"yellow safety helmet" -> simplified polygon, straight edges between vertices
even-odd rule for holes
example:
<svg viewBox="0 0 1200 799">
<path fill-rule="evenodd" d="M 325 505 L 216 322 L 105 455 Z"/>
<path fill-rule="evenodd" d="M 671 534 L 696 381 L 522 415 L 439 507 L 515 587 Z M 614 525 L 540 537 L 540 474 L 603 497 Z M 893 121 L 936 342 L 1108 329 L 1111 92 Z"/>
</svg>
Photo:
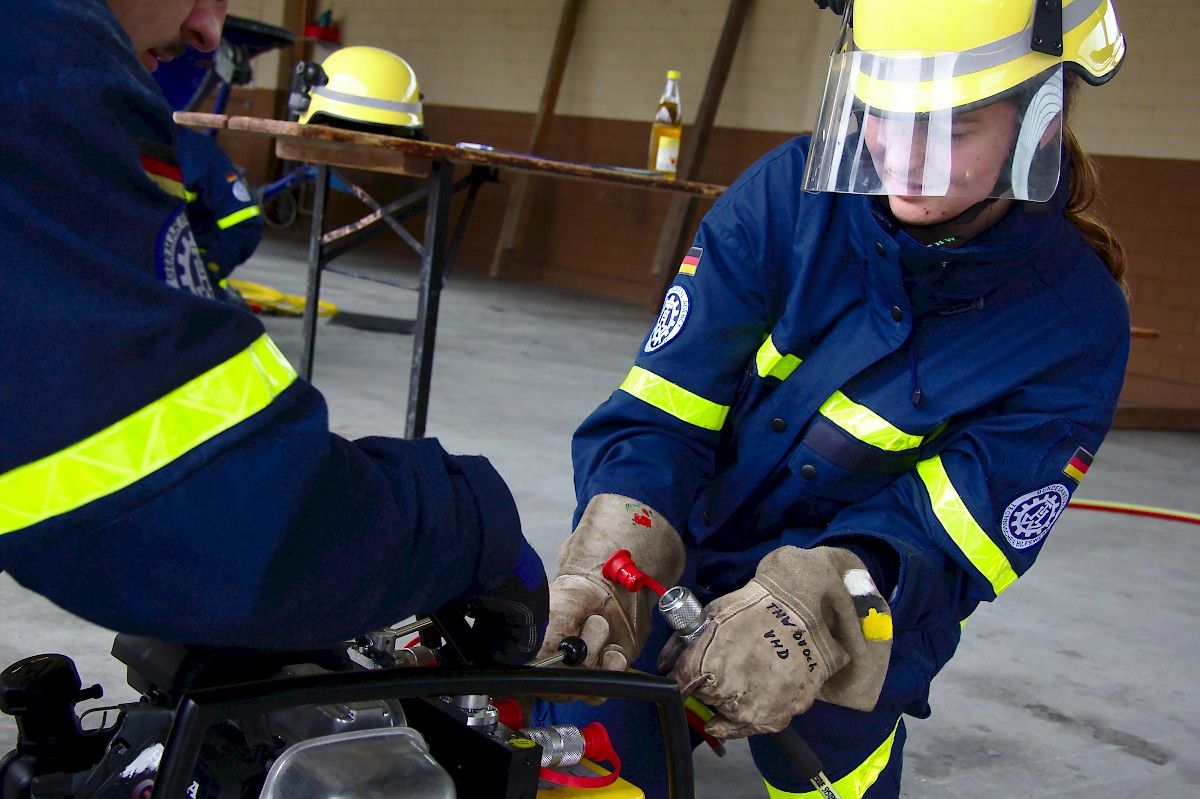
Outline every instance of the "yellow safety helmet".
<svg viewBox="0 0 1200 799">
<path fill-rule="evenodd" d="M 1125 53 L 1125 41 L 1117 26 L 1116 14 L 1109 0 L 857 0 L 853 4 L 853 48 L 874 55 L 862 64 L 855 82 L 855 93 L 861 101 L 881 110 L 926 112 L 942 108 L 974 105 L 1010 91 L 1063 63 L 1094 85 L 1107 81 L 1118 70 Z M 953 53 L 953 67 L 939 70 L 933 62 Z M 873 63 L 874 58 L 904 61 L 891 67 Z"/>
<path fill-rule="evenodd" d="M 907 123 L 912 140 L 909 148 L 937 154 L 939 147 L 949 151 L 954 118 L 1008 98 L 1017 108 L 1019 121 L 1010 164 L 1013 173 L 998 183 L 997 195 L 1040 201 L 1048 200 L 1058 183 L 1057 154 L 1061 141 L 1064 69 L 1075 72 L 1091 85 L 1103 84 L 1115 74 L 1125 57 L 1125 44 L 1111 0 L 851 0 L 844 11 L 842 33 L 835 47 L 805 180 L 805 189 L 876 194 L 907 193 L 942 197 L 956 192 L 950 166 L 931 166 L 922 180 L 907 183 L 902 191 L 890 190 L 882 180 L 871 181 L 872 168 L 862 152 L 846 146 L 848 140 L 855 142 L 867 116 L 887 120 L 888 133 L 895 137 Z M 1046 164 L 1046 153 L 1052 153 L 1056 164 Z"/>
<path fill-rule="evenodd" d="M 419 85 L 412 67 L 401 57 L 387 50 L 368 46 L 350 46 L 339 49 L 330 55 L 320 64 L 325 76 L 325 84 L 311 86 L 308 107 L 299 117 L 299 123 L 325 124 L 417 136 L 423 135 L 423 115 Z"/>
</svg>

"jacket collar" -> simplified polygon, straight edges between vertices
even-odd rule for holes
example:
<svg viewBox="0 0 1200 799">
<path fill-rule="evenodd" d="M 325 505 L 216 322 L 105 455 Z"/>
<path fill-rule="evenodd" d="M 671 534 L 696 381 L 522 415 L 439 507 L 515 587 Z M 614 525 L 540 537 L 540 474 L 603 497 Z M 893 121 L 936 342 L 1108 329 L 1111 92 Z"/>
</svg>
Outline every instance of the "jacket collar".
<svg viewBox="0 0 1200 799">
<path fill-rule="evenodd" d="M 900 277 L 914 313 L 946 312 L 974 306 L 981 298 L 1010 280 L 1027 266 L 1041 247 L 1066 224 L 1064 216 L 1068 180 L 1065 173 L 1054 195 L 1047 203 L 1016 202 L 1000 221 L 957 249 L 924 245 L 903 231 L 887 210 L 884 198 L 856 196 L 852 238 L 860 254 L 877 263 L 878 244 L 883 243 L 889 256 L 898 257 Z M 896 278 L 894 272 L 882 277 L 887 284 L 894 286 Z M 896 257 L 889 257 L 888 261 L 895 265 Z"/>
</svg>

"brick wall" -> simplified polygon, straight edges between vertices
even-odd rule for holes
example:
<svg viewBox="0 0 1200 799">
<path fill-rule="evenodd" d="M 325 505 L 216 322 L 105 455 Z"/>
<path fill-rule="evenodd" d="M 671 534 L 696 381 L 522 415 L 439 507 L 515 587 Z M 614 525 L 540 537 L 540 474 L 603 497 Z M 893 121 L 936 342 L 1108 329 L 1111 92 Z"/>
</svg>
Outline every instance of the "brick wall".
<svg viewBox="0 0 1200 799">
<path fill-rule="evenodd" d="M 1130 405 L 1166 408 L 1200 408 L 1200 259 L 1193 234 L 1200 229 L 1200 161 L 1104 156 L 1100 160 L 1104 190 L 1103 218 L 1112 226 L 1128 250 L 1133 323 L 1159 332 L 1158 338 L 1134 338 L 1123 398 Z"/>
</svg>

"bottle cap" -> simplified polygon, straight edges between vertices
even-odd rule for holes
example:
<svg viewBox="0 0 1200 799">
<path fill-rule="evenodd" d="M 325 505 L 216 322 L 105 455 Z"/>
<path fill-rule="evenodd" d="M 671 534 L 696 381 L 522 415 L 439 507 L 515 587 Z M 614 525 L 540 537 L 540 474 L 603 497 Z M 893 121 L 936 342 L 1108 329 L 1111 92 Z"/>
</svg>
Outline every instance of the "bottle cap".
<svg viewBox="0 0 1200 799">
<path fill-rule="evenodd" d="M 675 70 L 671 70 L 667 72 L 667 78 L 676 80 L 680 79 L 680 73 Z"/>
</svg>

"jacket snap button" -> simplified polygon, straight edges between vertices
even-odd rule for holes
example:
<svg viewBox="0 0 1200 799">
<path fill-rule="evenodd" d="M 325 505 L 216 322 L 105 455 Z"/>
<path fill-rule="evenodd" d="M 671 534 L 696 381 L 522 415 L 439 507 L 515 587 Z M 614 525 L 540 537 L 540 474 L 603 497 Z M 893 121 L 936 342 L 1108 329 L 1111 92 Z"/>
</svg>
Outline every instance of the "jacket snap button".
<svg viewBox="0 0 1200 799">
<path fill-rule="evenodd" d="M 800 472 L 803 478 L 811 480 L 816 477 L 817 471 L 815 467 L 811 464 L 806 464 L 801 468 Z"/>
<path fill-rule="evenodd" d="M 900 322 L 903 318 L 903 313 L 901 309 L 897 306 L 893 306 L 891 310 L 891 316 L 895 321 Z"/>
<path fill-rule="evenodd" d="M 881 242 L 875 242 L 875 248 L 878 254 L 882 256 L 886 256 L 886 249 Z"/>
<path fill-rule="evenodd" d="M 778 433 L 786 430 L 787 426 L 786 421 L 781 418 L 776 418 L 772 420 L 771 425 L 772 430 Z"/>
</svg>

